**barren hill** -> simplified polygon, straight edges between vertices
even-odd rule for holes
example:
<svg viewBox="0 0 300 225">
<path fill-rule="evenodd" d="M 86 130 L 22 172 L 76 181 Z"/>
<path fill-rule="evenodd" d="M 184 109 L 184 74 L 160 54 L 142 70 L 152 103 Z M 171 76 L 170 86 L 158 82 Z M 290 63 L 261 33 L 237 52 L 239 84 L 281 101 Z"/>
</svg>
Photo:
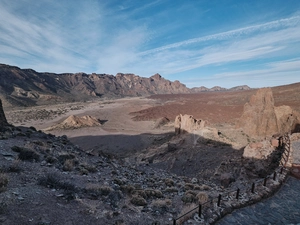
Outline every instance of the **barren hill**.
<svg viewBox="0 0 300 225">
<path fill-rule="evenodd" d="M 81 101 L 99 97 L 114 97 L 137 96 L 156 94 L 188 93 L 189 89 L 178 81 L 171 82 L 156 74 L 148 78 L 141 77 L 133 74 L 124 74 L 120 73 L 115 76 L 104 74 L 66 73 L 62 74 L 48 73 L 40 73 L 30 69 L 22 69 L 12 66 L 0 64 L 0 96 L 3 100 L 4 105 L 30 106 L 30 105 L 54 103 L 59 102 Z"/>
</svg>

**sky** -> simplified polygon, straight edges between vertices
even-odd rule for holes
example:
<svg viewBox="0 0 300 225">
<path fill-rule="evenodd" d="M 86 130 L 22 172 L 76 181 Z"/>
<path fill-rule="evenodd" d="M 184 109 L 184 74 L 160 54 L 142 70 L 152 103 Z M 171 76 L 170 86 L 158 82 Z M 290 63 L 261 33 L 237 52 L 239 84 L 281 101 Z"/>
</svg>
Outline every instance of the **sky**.
<svg viewBox="0 0 300 225">
<path fill-rule="evenodd" d="M 300 82 L 300 0 L 151 0 L 6 0 L 0 0 L 0 63 L 26 68 L 30 68 L 39 72 L 72 73 L 82 72 L 103 74 L 132 73 L 144 77 L 149 77 L 157 73 L 172 81 L 178 80 L 189 88 L 204 86 L 208 87 L 219 86 L 228 88 L 240 85 L 248 85 L 254 88 L 275 86 Z"/>
</svg>

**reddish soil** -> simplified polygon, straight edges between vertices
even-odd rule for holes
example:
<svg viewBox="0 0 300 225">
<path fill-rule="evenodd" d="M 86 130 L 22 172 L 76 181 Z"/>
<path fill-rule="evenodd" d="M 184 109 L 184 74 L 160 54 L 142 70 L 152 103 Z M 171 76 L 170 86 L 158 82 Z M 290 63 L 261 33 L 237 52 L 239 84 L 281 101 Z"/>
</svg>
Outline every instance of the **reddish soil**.
<svg viewBox="0 0 300 225">
<path fill-rule="evenodd" d="M 161 101 L 161 105 L 149 108 L 133 113 L 134 119 L 140 121 L 155 120 L 162 117 L 166 117 L 172 121 L 178 114 L 188 114 L 192 115 L 196 118 L 205 120 L 212 124 L 227 123 L 234 124 L 239 119 L 242 114 L 244 105 L 257 90 L 255 89 L 245 91 L 235 91 L 213 92 L 206 92 L 191 94 L 170 94 L 149 96 L 149 98 L 159 100 Z M 288 105 L 300 112 L 300 104 L 299 106 L 300 98 L 300 83 L 277 87 L 272 88 L 275 101 L 275 106 Z"/>
</svg>

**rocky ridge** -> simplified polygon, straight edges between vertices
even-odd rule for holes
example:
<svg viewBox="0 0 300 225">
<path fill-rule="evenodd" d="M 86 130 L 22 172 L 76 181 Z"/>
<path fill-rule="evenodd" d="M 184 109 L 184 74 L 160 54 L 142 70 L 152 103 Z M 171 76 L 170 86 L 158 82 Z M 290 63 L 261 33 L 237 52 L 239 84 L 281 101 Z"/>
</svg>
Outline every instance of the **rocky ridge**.
<svg viewBox="0 0 300 225">
<path fill-rule="evenodd" d="M 154 94 L 171 94 L 194 93 L 201 91 L 223 91 L 228 90 L 217 86 L 210 89 L 203 87 L 190 89 L 178 81 L 173 82 L 163 78 L 160 74 L 156 74 L 148 78 L 141 77 L 134 74 L 129 74 L 119 73 L 115 76 L 107 74 L 66 73 L 59 74 L 43 72 L 45 73 L 37 72 L 31 69 L 21 69 L 17 67 L 3 64 L 0 64 L 0 96 L 5 106 L 29 106 L 43 104 L 50 104 L 62 102 L 85 101 L 97 98 L 115 98 L 153 95 Z"/>
</svg>

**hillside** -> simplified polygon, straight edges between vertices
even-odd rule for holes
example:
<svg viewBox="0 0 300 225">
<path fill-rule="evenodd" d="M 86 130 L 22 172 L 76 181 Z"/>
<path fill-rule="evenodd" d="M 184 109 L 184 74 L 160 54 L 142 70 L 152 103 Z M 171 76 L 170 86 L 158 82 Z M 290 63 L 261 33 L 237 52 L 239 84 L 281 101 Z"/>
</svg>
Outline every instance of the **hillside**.
<svg viewBox="0 0 300 225">
<path fill-rule="evenodd" d="M 140 96 L 158 94 L 189 93 L 189 89 L 178 81 L 171 82 L 156 74 L 148 78 L 141 77 L 133 74 L 124 74 L 120 73 L 115 76 L 104 74 L 66 73 L 62 74 L 48 73 L 40 73 L 30 69 L 22 69 L 12 66 L 0 64 L 0 96 L 3 100 L 4 106 L 25 106 L 63 102 L 80 101 L 89 100 L 93 98 L 105 97 L 114 98 Z"/>
</svg>

